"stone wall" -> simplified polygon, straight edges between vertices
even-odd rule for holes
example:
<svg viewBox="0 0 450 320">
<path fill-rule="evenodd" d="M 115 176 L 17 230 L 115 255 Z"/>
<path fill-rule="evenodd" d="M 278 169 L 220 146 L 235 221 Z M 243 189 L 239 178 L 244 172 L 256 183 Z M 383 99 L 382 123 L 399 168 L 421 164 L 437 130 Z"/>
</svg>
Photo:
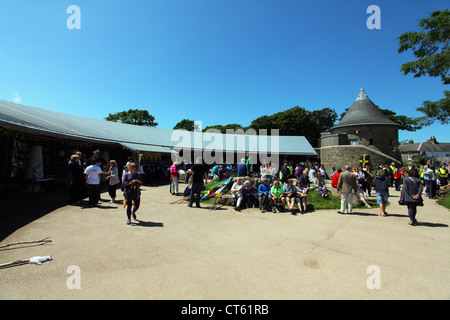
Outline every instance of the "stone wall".
<svg viewBox="0 0 450 320">
<path fill-rule="evenodd" d="M 365 154 L 369 155 L 370 159 L 369 165 L 373 168 L 386 164 L 390 164 L 394 162 L 399 166 L 402 164 L 397 160 L 371 147 L 360 145 L 344 145 L 340 146 L 320 147 L 320 163 L 323 164 L 328 172 L 330 171 L 332 166 L 343 168 L 347 165 L 351 165 L 353 167 L 360 167 L 360 156 Z"/>
<path fill-rule="evenodd" d="M 349 140 L 354 139 L 358 139 L 358 145 L 368 146 L 377 149 L 383 153 L 389 156 L 396 158 L 400 160 L 398 155 L 394 153 L 394 142 L 398 140 L 398 127 L 391 125 L 355 125 L 350 127 L 344 127 L 333 129 L 331 133 L 333 134 L 342 133 L 347 133 Z"/>
</svg>

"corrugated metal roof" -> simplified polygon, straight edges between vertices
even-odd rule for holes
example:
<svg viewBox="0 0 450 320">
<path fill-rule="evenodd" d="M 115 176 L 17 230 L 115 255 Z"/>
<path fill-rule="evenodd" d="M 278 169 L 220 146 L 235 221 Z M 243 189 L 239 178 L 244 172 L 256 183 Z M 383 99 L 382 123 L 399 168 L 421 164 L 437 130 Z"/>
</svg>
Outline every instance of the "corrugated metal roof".
<svg viewBox="0 0 450 320">
<path fill-rule="evenodd" d="M 304 136 L 280 136 L 278 140 L 265 136 L 258 136 L 234 134 L 218 134 L 195 132 L 131 125 L 67 114 L 0 100 L 0 125 L 13 129 L 38 134 L 83 141 L 91 141 L 118 144 L 133 151 L 170 153 L 173 148 L 186 148 L 208 150 L 224 149 L 224 151 L 263 152 L 271 154 L 277 150 L 279 154 L 302 155 L 309 155 L 313 156 L 318 155 Z"/>
</svg>

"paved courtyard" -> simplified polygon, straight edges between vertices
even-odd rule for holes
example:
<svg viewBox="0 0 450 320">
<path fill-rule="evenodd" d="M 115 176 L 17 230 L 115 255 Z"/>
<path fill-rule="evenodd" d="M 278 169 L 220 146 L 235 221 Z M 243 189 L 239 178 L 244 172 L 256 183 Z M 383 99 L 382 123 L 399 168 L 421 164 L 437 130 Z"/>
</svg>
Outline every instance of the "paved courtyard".
<svg viewBox="0 0 450 320">
<path fill-rule="evenodd" d="M 144 186 L 142 194 L 142 204 L 138 214 L 138 222 L 126 226 L 125 211 L 120 204 L 101 203 L 99 207 L 66 206 L 58 208 L 18 229 L 1 241 L 1 245 L 50 237 L 53 243 L 42 245 L 22 245 L 0 249 L 0 264 L 30 257 L 51 255 L 54 260 L 40 265 L 24 265 L 0 270 L 0 299 L 276 299 L 450 299 L 450 211 L 425 198 L 425 207 L 419 208 L 418 219 L 420 226 L 409 226 L 406 207 L 397 206 L 398 192 L 392 191 L 388 217 L 379 217 L 379 209 L 359 209 L 351 215 L 340 215 L 333 210 L 311 212 L 304 215 L 261 213 L 256 208 L 237 212 L 230 208 L 219 208 L 215 213 L 205 208 L 188 208 L 186 204 L 169 204 L 180 197 L 169 195 L 168 186 Z M 68 289 L 78 283 L 80 288 Z"/>
</svg>

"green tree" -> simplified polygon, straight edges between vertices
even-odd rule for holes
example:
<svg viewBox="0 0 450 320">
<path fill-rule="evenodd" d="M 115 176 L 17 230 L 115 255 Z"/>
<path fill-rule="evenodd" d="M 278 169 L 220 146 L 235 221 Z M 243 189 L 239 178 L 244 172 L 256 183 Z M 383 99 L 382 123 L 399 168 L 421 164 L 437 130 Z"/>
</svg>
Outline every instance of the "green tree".
<svg viewBox="0 0 450 320">
<path fill-rule="evenodd" d="M 427 75 L 434 77 L 439 77 L 444 85 L 448 85 L 450 82 L 449 72 L 450 62 L 449 41 L 450 37 L 450 11 L 446 8 L 445 10 L 432 12 L 428 18 L 420 19 L 418 25 L 421 30 L 418 32 L 411 32 L 405 33 L 398 37 L 399 45 L 398 52 L 401 53 L 411 49 L 417 60 L 403 64 L 400 69 L 405 76 L 410 73 L 417 77 L 421 77 Z M 427 116 L 422 119 L 422 125 L 428 125 L 436 121 L 447 125 L 450 121 L 450 91 L 446 90 L 444 92 L 445 98 L 433 102 L 428 100 L 422 103 L 422 107 L 418 107 L 417 110 L 422 112 Z"/>
<path fill-rule="evenodd" d="M 183 129 L 189 131 L 194 131 L 194 120 L 187 119 L 183 119 L 175 125 L 173 129 L 175 130 L 178 129 Z"/>
<path fill-rule="evenodd" d="M 225 134 L 227 129 L 238 130 L 236 129 L 241 129 L 246 130 L 239 124 L 229 124 L 227 125 L 218 125 L 208 126 L 203 129 L 203 133 L 204 132 L 211 129 L 216 129 Z"/>
<path fill-rule="evenodd" d="M 118 122 L 142 126 L 156 127 L 159 124 L 155 122 L 155 117 L 149 114 L 150 113 L 146 110 L 135 109 L 131 109 L 127 111 L 118 112 L 113 114 L 109 113 L 109 115 L 103 119 L 107 121 Z"/>
<path fill-rule="evenodd" d="M 278 129 L 280 135 L 301 136 L 305 136 L 308 141 L 314 146 L 318 146 L 318 142 L 321 134 L 321 132 L 328 131 L 334 124 L 337 118 L 336 112 L 330 108 L 326 108 L 319 110 L 309 111 L 302 107 L 296 106 L 285 111 L 279 112 L 269 116 L 265 115 L 254 120 L 250 125 L 250 127 L 256 130 L 265 129 L 270 133 L 270 129 Z"/>
</svg>

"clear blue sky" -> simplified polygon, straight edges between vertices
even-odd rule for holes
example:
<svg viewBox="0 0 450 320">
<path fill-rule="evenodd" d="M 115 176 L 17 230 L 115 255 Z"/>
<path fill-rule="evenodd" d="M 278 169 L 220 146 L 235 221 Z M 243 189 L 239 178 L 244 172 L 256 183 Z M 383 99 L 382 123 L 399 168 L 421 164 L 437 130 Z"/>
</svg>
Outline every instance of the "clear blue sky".
<svg viewBox="0 0 450 320">
<path fill-rule="evenodd" d="M 269 115 L 298 105 L 312 111 L 330 106 L 339 114 L 352 105 L 362 85 L 375 105 L 412 117 L 423 115 L 414 110 L 425 100 L 442 99 L 444 87 L 438 78 L 403 76 L 399 70 L 401 64 L 414 59 L 411 53 L 398 54 L 396 38 L 405 32 L 418 30 L 417 20 L 428 16 L 430 12 L 449 8 L 450 0 L 369 0 L 316 0 L 107 0 L 0 0 L 0 99 L 67 113 L 101 119 L 112 113 L 133 108 L 149 110 L 161 127 L 170 129 L 183 118 L 203 121 L 203 126 L 219 124 L 239 123 L 246 127 L 254 119 L 265 114 Z M 400 131 L 400 140 L 413 138 L 416 142 L 426 141 L 433 134 L 440 142 L 449 142 L 448 126 L 434 125 L 414 133 Z M 81 9 L 81 30 L 69 30 L 66 25 L 68 7 L 74 3 Z M 369 30 L 365 24 L 370 15 L 366 11 L 369 5 L 378 5 L 381 10 L 381 30 Z"/>
</svg>

